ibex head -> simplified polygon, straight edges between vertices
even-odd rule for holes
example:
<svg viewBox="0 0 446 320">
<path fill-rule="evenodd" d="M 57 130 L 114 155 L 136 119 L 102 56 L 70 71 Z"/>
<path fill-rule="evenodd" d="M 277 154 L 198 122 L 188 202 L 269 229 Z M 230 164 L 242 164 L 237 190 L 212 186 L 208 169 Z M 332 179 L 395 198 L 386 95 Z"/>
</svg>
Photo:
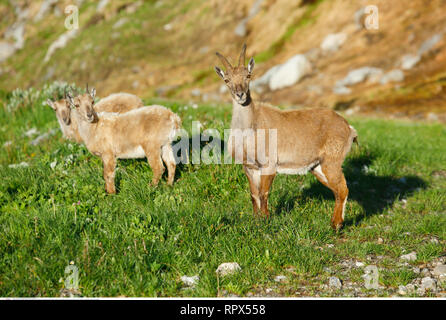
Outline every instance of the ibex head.
<svg viewBox="0 0 446 320">
<path fill-rule="evenodd" d="M 53 100 L 49 99 L 46 100 L 46 104 L 52 108 L 56 113 L 56 115 L 57 119 L 62 120 L 67 126 L 71 124 L 71 111 L 69 103 L 67 99 L 67 95 L 65 87 L 64 95 L 64 99 L 58 100 L 56 99 L 58 98 L 53 97 L 54 99 Z"/>
<path fill-rule="evenodd" d="M 93 107 L 95 100 L 96 90 L 94 87 L 90 92 L 87 85 L 87 91 L 85 94 L 77 96 L 78 97 L 73 98 L 69 92 L 67 95 L 68 100 L 71 106 L 77 110 L 82 118 L 86 121 L 92 123 L 96 121 L 97 119 L 96 113 Z"/>
<path fill-rule="evenodd" d="M 226 70 L 225 72 L 218 67 L 214 67 L 217 73 L 225 82 L 234 100 L 241 105 L 245 106 L 249 104 L 251 99 L 249 89 L 249 85 L 254 67 L 255 63 L 252 57 L 249 62 L 247 67 L 245 67 L 246 44 L 243 45 L 242 51 L 239 58 L 238 65 L 234 68 L 224 56 L 217 52 L 216 54 L 220 59 Z"/>
</svg>

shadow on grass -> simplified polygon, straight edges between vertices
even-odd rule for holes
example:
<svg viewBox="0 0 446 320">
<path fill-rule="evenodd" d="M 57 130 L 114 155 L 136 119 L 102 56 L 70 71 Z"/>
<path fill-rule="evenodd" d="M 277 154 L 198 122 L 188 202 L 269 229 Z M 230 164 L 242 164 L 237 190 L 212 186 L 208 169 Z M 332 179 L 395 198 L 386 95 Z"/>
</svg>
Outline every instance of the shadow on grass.
<svg viewBox="0 0 446 320">
<path fill-rule="evenodd" d="M 424 189 L 428 186 L 423 180 L 415 176 L 408 176 L 397 178 L 390 176 L 378 176 L 363 169 L 368 167 L 373 161 L 375 157 L 368 155 L 360 155 L 360 156 L 349 158 L 344 165 L 344 172 L 347 182 L 349 190 L 349 199 L 357 202 L 364 210 L 361 215 L 350 218 L 347 216 L 343 226 L 357 225 L 363 220 L 373 215 L 382 213 L 386 207 L 391 206 L 398 200 L 409 197 L 418 189 Z M 321 197 L 326 200 L 334 200 L 334 196 L 331 190 L 315 180 L 309 188 L 305 189 L 301 195 L 304 201 Z M 285 211 L 289 212 L 294 208 L 297 196 L 288 195 L 281 196 L 275 213 L 280 214 Z"/>
</svg>

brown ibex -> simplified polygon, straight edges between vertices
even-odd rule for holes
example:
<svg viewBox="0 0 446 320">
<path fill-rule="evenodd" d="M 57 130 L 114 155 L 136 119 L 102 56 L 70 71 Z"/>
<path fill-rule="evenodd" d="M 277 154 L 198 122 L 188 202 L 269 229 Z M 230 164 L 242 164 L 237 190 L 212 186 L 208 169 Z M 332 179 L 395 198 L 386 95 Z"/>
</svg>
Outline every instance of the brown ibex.
<svg viewBox="0 0 446 320">
<path fill-rule="evenodd" d="M 88 150 L 93 154 L 102 157 L 106 187 L 107 193 L 116 193 L 114 181 L 116 163 L 116 159 L 130 159 L 147 157 L 148 162 L 152 169 L 153 173 L 152 185 L 157 185 L 164 171 L 163 160 L 168 170 L 168 184 L 172 185 L 174 180 L 176 164 L 171 143 L 175 137 L 177 130 L 181 128 L 181 120 L 176 114 L 162 106 L 152 106 L 139 108 L 122 114 L 102 112 L 98 114 L 93 106 L 96 92 L 93 88 L 89 93 L 74 98 L 68 93 L 68 100 L 74 109 L 73 115 L 77 120 L 79 133 Z"/>
<path fill-rule="evenodd" d="M 54 102 L 48 98 L 46 102 L 56 113 L 56 117 L 59 123 L 63 135 L 65 139 L 73 140 L 78 143 L 82 143 L 82 139 L 78 133 L 77 119 L 71 116 L 71 108 L 65 93 L 65 98 Z M 95 106 L 95 110 L 98 112 L 114 112 L 121 113 L 136 109 L 144 106 L 143 101 L 138 97 L 134 95 L 125 93 L 115 93 L 117 94 L 112 94 L 100 100 Z M 87 93 L 88 91 L 88 84 L 87 86 Z"/>
<path fill-rule="evenodd" d="M 216 72 L 225 82 L 232 96 L 233 108 L 231 126 L 231 133 L 238 129 L 255 131 L 263 130 L 267 131 L 276 130 L 277 143 L 274 157 L 270 157 L 268 165 L 262 164 L 257 157 L 256 151 L 254 161 L 247 161 L 246 153 L 248 152 L 246 144 L 242 145 L 244 156 L 243 167 L 249 182 L 254 213 L 257 214 L 259 210 L 269 218 L 268 203 L 268 197 L 270 189 L 276 174 L 304 174 L 310 171 L 322 184 L 331 189 L 334 194 L 336 203 L 331 221 L 332 227 L 337 230 L 342 227 L 346 202 L 347 202 L 348 190 L 342 167 L 345 158 L 357 136 L 355 129 L 342 117 L 332 110 L 326 109 L 282 110 L 259 103 L 255 104 L 251 96 L 249 86 L 255 62 L 252 57 L 245 68 L 246 45 L 244 45 L 237 66 L 233 67 L 227 59 L 219 53 L 216 53 L 226 70 L 215 67 Z M 237 147 L 234 142 L 235 138 L 232 133 L 227 146 L 233 158 Z M 255 150 L 259 145 L 258 139 L 255 138 Z M 266 157 L 271 156 L 271 150 L 266 150 Z"/>
</svg>

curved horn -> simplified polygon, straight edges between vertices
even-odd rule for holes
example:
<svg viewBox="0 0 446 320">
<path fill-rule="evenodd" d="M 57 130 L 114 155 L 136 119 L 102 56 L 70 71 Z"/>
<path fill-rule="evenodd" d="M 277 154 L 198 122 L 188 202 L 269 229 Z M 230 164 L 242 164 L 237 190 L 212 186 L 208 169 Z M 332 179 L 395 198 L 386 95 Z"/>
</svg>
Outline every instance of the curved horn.
<svg viewBox="0 0 446 320">
<path fill-rule="evenodd" d="M 240 54 L 238 66 L 241 67 L 239 66 L 244 66 L 245 62 L 246 52 L 246 46 L 247 48 L 246 42 L 243 46 L 241 54 Z"/>
<path fill-rule="evenodd" d="M 218 52 L 216 52 L 216 54 L 220 59 L 222 63 L 226 69 L 227 70 L 232 69 L 232 66 L 226 58 Z"/>
<path fill-rule="evenodd" d="M 88 81 L 86 84 L 86 92 L 89 93 Z"/>
</svg>

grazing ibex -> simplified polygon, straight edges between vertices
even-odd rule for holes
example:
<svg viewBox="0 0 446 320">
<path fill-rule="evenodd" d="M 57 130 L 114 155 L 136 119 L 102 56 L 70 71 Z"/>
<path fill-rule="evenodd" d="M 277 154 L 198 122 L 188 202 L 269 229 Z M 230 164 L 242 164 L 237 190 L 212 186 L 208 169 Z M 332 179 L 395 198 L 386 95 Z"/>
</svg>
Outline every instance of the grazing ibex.
<svg viewBox="0 0 446 320">
<path fill-rule="evenodd" d="M 49 99 L 45 102 L 56 112 L 56 116 L 63 134 L 66 139 L 73 140 L 78 143 L 82 143 L 82 139 L 78 133 L 77 119 L 71 116 L 71 108 L 65 93 L 65 98 L 58 101 L 53 101 Z M 98 112 L 114 112 L 121 113 L 136 109 L 144 106 L 143 101 L 138 97 L 134 95 L 125 93 L 117 93 L 108 96 L 100 100 L 95 106 L 95 110 Z M 88 84 L 87 86 L 87 93 L 88 91 Z"/>
<path fill-rule="evenodd" d="M 93 88 L 89 93 L 74 98 L 68 93 L 68 99 L 73 108 L 74 117 L 77 118 L 78 130 L 88 150 L 93 154 L 101 157 L 103 162 L 106 191 L 111 194 L 116 193 L 114 181 L 116 162 L 118 158 L 124 159 L 147 158 L 153 172 L 152 184 L 157 185 L 164 171 L 163 160 L 168 170 L 168 184 L 172 185 L 174 180 L 176 164 L 171 144 L 176 135 L 177 130 L 181 128 L 181 120 L 176 114 L 162 106 L 152 106 L 139 108 L 125 113 L 109 113 L 105 112 L 97 113 L 93 106 L 96 92 Z"/>
<path fill-rule="evenodd" d="M 227 71 L 215 67 L 216 72 L 225 82 L 232 96 L 233 108 L 231 127 L 231 132 L 238 131 L 235 129 L 250 130 L 255 133 L 260 130 L 269 131 L 276 130 L 277 137 L 276 150 L 270 150 L 266 150 L 266 157 L 270 159 L 267 165 L 261 163 L 256 152 L 254 161 L 247 161 L 246 153 L 250 151 L 246 144 L 242 145 L 244 155 L 243 167 L 249 182 L 254 213 L 257 214 L 259 210 L 269 218 L 268 203 L 268 197 L 270 189 L 276 174 L 304 174 L 309 171 L 324 185 L 332 190 L 336 201 L 331 223 L 332 227 L 337 230 L 342 227 L 346 202 L 347 202 L 348 190 L 342 169 L 343 162 L 352 145 L 353 141 L 357 139 L 357 134 L 354 128 L 350 126 L 346 120 L 335 112 L 329 109 L 284 110 L 260 104 L 256 104 L 252 101 L 249 86 L 254 66 L 254 58 L 250 59 L 247 68 L 245 64 L 246 45 L 244 45 L 237 66 L 233 67 L 227 59 L 219 53 L 216 53 Z M 228 148 L 234 157 L 236 146 L 234 142 L 235 138 L 233 132 L 228 143 Z M 258 149 L 260 143 L 255 135 L 255 149 Z"/>
</svg>

